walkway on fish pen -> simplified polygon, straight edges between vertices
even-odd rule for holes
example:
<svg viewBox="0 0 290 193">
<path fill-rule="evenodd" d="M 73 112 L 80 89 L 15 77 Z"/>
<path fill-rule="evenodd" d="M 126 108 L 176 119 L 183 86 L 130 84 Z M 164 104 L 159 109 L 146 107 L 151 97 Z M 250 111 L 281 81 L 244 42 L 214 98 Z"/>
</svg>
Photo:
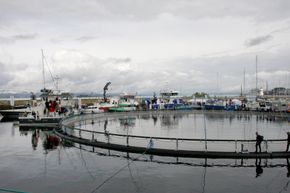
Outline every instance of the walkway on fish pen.
<svg viewBox="0 0 290 193">
<path fill-rule="evenodd" d="M 251 159 L 260 158 L 290 158 L 290 152 L 285 152 L 287 143 L 287 139 L 268 139 L 263 141 L 261 145 L 262 149 L 262 153 L 255 153 L 255 148 L 256 140 L 250 140 L 220 139 L 200 139 L 180 138 L 158 137 L 150 136 L 128 135 L 82 129 L 78 128 L 73 124 L 79 121 L 92 121 L 92 116 L 96 119 L 106 116 L 118 116 L 117 112 L 107 115 L 103 114 L 95 115 L 78 116 L 71 117 L 64 119 L 61 123 L 61 128 L 55 130 L 56 134 L 62 138 L 69 141 L 89 146 L 119 151 L 126 152 L 164 156 L 184 157 L 207 158 L 230 158 L 234 159 L 241 158 L 247 158 Z"/>
</svg>

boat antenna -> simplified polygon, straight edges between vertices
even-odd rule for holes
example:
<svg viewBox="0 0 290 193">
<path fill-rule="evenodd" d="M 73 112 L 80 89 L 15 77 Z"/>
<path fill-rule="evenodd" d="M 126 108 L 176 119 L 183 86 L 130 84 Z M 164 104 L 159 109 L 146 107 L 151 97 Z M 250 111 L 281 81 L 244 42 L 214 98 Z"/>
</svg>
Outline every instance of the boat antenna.
<svg viewBox="0 0 290 193">
<path fill-rule="evenodd" d="M 46 88 L 45 83 L 45 71 L 44 60 L 44 56 L 43 49 L 41 49 L 42 57 L 42 64 L 43 70 L 42 68 L 43 78 L 43 83 L 44 89 L 45 91 L 45 86 Z"/>
</svg>

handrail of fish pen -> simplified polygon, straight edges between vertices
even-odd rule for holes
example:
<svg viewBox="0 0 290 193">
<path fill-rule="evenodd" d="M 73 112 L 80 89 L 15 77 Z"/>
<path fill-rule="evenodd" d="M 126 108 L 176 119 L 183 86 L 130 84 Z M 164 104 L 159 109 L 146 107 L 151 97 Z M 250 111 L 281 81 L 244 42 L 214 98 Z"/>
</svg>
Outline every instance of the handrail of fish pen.
<svg viewBox="0 0 290 193">
<path fill-rule="evenodd" d="M 241 115 L 247 116 L 251 115 L 250 116 L 254 115 L 258 118 L 263 118 L 267 119 L 270 117 L 275 118 L 279 118 L 283 120 L 288 121 L 290 120 L 290 113 L 284 112 L 285 113 L 279 112 L 266 112 L 246 111 L 216 111 L 212 110 L 202 111 L 198 110 L 188 111 L 181 111 L 181 110 L 177 112 L 180 113 L 189 113 L 193 112 L 198 113 L 203 113 L 207 115 L 216 115 L 233 116 L 231 115 L 239 116 L 243 116 Z M 164 114 L 169 113 L 175 113 L 178 111 L 168 111 L 170 110 L 162 111 L 155 111 L 151 110 L 153 111 L 144 111 L 124 112 L 112 113 L 108 112 L 108 113 L 88 114 L 81 114 L 83 115 L 76 114 L 66 117 L 61 121 L 64 122 L 64 123 L 71 120 L 72 121 L 82 120 L 94 118 L 108 117 L 106 116 L 112 117 L 116 116 L 133 115 L 145 115 L 149 113 L 160 113 Z"/>
<path fill-rule="evenodd" d="M 255 142 L 257 141 L 253 139 L 251 140 L 233 139 L 206 139 L 188 138 L 179 138 L 161 137 L 156 137 L 137 135 L 127 135 L 123 134 L 109 133 L 97 131 L 88 130 L 84 129 L 80 129 L 72 126 L 63 126 L 66 128 L 72 129 L 85 132 L 100 134 L 104 134 L 114 136 L 125 137 L 140 138 L 147 139 L 151 139 L 168 140 L 173 140 L 177 139 L 185 141 L 215 141 L 220 142 L 218 141 L 225 142 Z M 272 142 L 276 142 L 287 141 L 287 139 L 266 139 L 268 140 L 263 140 L 265 141 Z"/>
<path fill-rule="evenodd" d="M 145 147 L 152 142 L 152 147 L 156 148 L 172 150 L 205 151 L 236 152 L 245 153 L 250 152 L 254 152 L 256 149 L 256 140 L 254 139 L 247 140 L 239 139 L 205 139 L 183 138 L 177 138 L 163 137 L 151 136 L 131 135 L 112 133 L 107 132 L 95 131 L 84 129 L 77 128 L 73 123 L 79 122 L 81 126 L 84 120 L 85 124 L 89 120 L 94 121 L 92 120 L 100 118 L 117 117 L 131 115 L 144 115 L 149 112 L 138 112 L 112 113 L 90 114 L 78 116 L 80 115 L 74 115 L 63 119 L 60 125 L 64 133 L 80 139 L 87 140 L 95 142 L 103 142 L 109 144 L 115 144 L 128 147 Z M 262 152 L 285 152 L 286 148 L 287 140 L 285 139 L 265 139 L 262 143 Z M 79 133 L 77 135 L 75 131 Z M 166 112 L 160 112 L 163 113 L 168 113 Z"/>
<path fill-rule="evenodd" d="M 228 139 L 205 139 L 183 138 L 158 137 L 154 136 L 128 135 L 124 134 L 120 134 L 105 132 L 95 131 L 84 129 L 77 128 L 73 126 L 62 126 L 62 130 L 65 134 L 82 139 L 98 142 L 103 142 L 109 144 L 116 144 L 125 146 L 130 147 L 145 147 L 152 143 L 152 148 L 156 148 L 178 150 L 203 151 L 210 151 L 233 152 L 254 152 L 255 148 L 256 140 Z M 267 152 L 284 151 L 284 146 L 281 146 L 281 141 L 286 147 L 287 139 L 267 139 L 262 142 L 262 151 Z M 141 145 L 135 142 L 142 139 L 145 140 Z M 165 144 L 161 145 L 163 141 Z M 212 148 L 208 148 L 209 145 Z M 228 145 L 223 145 L 226 143 Z M 159 142 L 159 145 L 156 144 Z M 102 138 L 102 140 L 99 139 Z"/>
</svg>

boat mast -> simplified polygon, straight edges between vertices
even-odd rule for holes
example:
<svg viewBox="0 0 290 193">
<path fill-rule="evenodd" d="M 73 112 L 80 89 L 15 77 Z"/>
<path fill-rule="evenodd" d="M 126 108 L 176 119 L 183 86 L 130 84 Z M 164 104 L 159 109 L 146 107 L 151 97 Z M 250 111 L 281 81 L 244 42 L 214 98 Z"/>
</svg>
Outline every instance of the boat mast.
<svg viewBox="0 0 290 193">
<path fill-rule="evenodd" d="M 258 90 L 258 57 L 256 54 L 256 90 Z"/>
<path fill-rule="evenodd" d="M 243 90 L 244 96 L 246 91 L 246 86 L 245 73 L 245 69 L 244 67 L 243 79 L 244 85 Z"/>
<path fill-rule="evenodd" d="M 42 64 L 43 70 L 42 68 L 43 72 L 42 70 L 43 76 L 43 81 L 44 91 L 45 89 L 45 71 L 44 60 L 44 56 L 43 49 L 41 49 L 42 57 Z"/>
<path fill-rule="evenodd" d="M 216 94 L 220 93 L 219 92 L 219 72 L 217 72 L 217 90 Z"/>
</svg>

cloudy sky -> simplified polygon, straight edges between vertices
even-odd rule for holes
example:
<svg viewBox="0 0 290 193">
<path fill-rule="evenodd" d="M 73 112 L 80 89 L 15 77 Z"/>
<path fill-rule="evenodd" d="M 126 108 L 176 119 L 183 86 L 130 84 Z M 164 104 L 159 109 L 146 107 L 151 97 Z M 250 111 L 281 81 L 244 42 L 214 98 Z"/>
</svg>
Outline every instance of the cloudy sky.
<svg viewBox="0 0 290 193">
<path fill-rule="evenodd" d="M 0 0 L 0 90 L 37 91 L 43 87 L 41 49 L 43 49 L 46 63 L 45 67 L 46 87 L 53 87 L 50 71 L 53 77 L 60 77 L 59 86 L 62 90 L 77 92 L 96 92 L 101 93 L 106 82 L 111 81 L 110 92 L 118 93 L 124 91 L 143 93 L 153 93 L 167 87 L 178 90 L 184 94 L 191 94 L 197 91 L 214 92 L 240 92 L 245 73 L 246 90 L 255 88 L 256 64 L 256 54 L 258 58 L 258 80 L 259 87 L 265 87 L 268 82 L 269 89 L 278 86 L 290 87 L 290 0 L 237 0 L 88 0 Z"/>
</svg>

